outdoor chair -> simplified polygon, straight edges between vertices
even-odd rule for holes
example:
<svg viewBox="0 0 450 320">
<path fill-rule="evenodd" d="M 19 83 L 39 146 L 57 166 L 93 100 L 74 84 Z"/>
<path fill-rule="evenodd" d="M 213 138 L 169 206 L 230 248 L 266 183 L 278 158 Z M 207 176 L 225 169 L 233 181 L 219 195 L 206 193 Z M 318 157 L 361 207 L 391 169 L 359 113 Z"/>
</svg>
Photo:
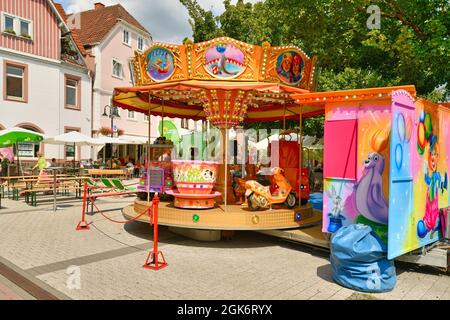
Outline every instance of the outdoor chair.
<svg viewBox="0 0 450 320">
<path fill-rule="evenodd" d="M 116 187 L 111 183 L 110 179 L 106 178 L 100 178 L 100 180 L 102 183 L 104 187 L 113 189 Z"/>
<path fill-rule="evenodd" d="M 137 187 L 130 187 L 130 185 L 124 185 L 120 180 L 116 179 L 111 179 L 112 184 L 118 189 L 122 191 L 133 191 L 137 190 Z"/>
</svg>

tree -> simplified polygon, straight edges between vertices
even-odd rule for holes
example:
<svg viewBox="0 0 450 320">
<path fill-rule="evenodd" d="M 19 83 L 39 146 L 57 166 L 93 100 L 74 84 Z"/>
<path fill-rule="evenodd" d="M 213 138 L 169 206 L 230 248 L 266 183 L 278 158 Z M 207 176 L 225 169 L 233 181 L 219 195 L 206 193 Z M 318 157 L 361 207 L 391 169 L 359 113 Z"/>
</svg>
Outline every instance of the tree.
<svg viewBox="0 0 450 320">
<path fill-rule="evenodd" d="M 192 28 L 194 40 L 197 42 L 205 41 L 222 35 L 222 33 L 216 22 L 216 19 L 211 11 L 206 11 L 198 4 L 196 0 L 179 0 L 187 9 L 190 17 L 189 22 Z"/>
<path fill-rule="evenodd" d="M 229 0 L 224 1 L 225 11 L 215 18 L 211 11 L 203 10 L 196 0 L 179 0 L 188 8 L 195 42 L 206 41 L 218 36 L 226 35 L 248 43 L 260 45 L 266 40 L 273 45 L 295 44 L 311 55 L 318 55 L 319 63 L 318 90 L 322 91 L 414 84 L 419 95 L 436 101 L 448 99 L 450 95 L 450 2 L 446 0 L 379 0 L 375 2 L 371 0 L 267 0 L 253 4 L 238 0 L 234 6 Z M 379 5 L 381 18 L 381 29 L 370 30 L 367 26 L 368 15 L 367 8 L 373 4 Z"/>
<path fill-rule="evenodd" d="M 334 75 L 340 77 L 350 76 L 353 80 L 355 73 L 364 73 L 366 81 L 357 87 L 362 88 L 377 84 L 377 86 L 415 84 L 419 95 L 428 95 L 436 88 L 450 82 L 450 43 L 449 39 L 450 21 L 449 0 L 419 0 L 415 1 L 403 0 L 382 0 L 375 2 L 381 8 L 381 30 L 368 30 L 366 23 L 369 15 L 366 11 L 368 7 L 373 4 L 373 0 L 268 0 L 253 4 L 238 0 L 234 6 L 229 0 L 224 1 L 225 11 L 215 18 L 212 12 L 202 9 L 196 0 L 180 0 L 189 11 L 194 38 L 196 42 L 209 40 L 217 36 L 226 35 L 248 43 L 259 44 L 267 40 L 273 45 L 286 45 L 292 43 L 319 57 L 319 62 L 322 72 L 319 79 L 319 87 L 326 88 L 321 82 L 331 82 L 325 77 Z M 446 86 L 444 96 L 448 95 L 450 86 Z"/>
</svg>

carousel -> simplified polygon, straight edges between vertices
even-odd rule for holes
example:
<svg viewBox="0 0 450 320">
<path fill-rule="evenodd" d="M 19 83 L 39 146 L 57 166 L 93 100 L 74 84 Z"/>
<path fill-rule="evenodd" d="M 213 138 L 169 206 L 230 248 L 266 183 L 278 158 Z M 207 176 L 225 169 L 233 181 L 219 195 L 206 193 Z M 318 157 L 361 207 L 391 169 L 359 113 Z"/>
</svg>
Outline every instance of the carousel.
<svg viewBox="0 0 450 320">
<path fill-rule="evenodd" d="M 131 64 L 134 86 L 115 88 L 113 99 L 114 106 L 154 116 L 202 120 L 220 133 L 216 142 L 221 150 L 212 157 L 201 155 L 192 159 L 176 159 L 172 156 L 165 165 L 158 165 L 150 144 L 145 178 L 141 179 L 141 186 L 148 197 L 138 197 L 133 204 L 123 209 L 124 217 L 135 218 L 150 206 L 151 193 L 156 191 L 168 196 L 159 204 L 159 224 L 173 227 L 202 230 L 262 230 L 289 229 L 320 223 L 321 212 L 316 213 L 308 202 L 309 190 L 308 172 L 302 165 L 302 119 L 324 113 L 323 108 L 296 104 L 290 96 L 306 94 L 314 90 L 316 58 L 307 56 L 299 47 L 291 46 L 272 47 L 267 41 L 260 46 L 247 44 L 228 37 L 223 37 L 200 43 L 186 42 L 182 45 L 154 43 L 143 53 L 136 52 Z M 230 130 L 238 129 L 247 123 L 279 121 L 284 124 L 287 119 L 296 119 L 301 123 L 298 142 L 282 138 L 290 132 L 283 130 L 278 141 L 270 144 L 271 151 L 269 157 L 274 160 L 266 167 L 266 185 L 257 179 L 256 173 L 260 168 L 248 160 L 247 150 L 240 151 L 243 175 L 236 177 L 233 173 L 236 165 L 229 163 Z M 148 222 L 148 217 L 142 216 L 142 221 Z"/>
</svg>

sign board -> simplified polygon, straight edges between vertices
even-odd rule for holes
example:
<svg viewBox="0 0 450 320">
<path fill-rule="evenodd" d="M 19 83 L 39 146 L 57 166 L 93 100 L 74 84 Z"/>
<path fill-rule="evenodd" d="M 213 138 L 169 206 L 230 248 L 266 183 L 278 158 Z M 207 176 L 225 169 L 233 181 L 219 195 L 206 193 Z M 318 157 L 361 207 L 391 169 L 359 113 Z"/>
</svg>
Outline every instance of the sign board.
<svg viewBox="0 0 450 320">
<path fill-rule="evenodd" d="M 19 143 L 18 146 L 18 153 L 19 157 L 34 157 L 34 150 L 35 144 L 33 143 Z"/>
</svg>

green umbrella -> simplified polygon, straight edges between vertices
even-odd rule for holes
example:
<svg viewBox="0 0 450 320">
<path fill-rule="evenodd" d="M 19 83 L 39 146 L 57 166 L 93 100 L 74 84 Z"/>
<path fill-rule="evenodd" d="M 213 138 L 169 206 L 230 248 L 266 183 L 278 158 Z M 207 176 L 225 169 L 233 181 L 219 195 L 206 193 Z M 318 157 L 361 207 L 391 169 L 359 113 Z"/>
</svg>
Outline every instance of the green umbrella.
<svg viewBox="0 0 450 320">
<path fill-rule="evenodd" d="M 21 128 L 17 127 L 6 129 L 0 131 L 0 147 L 5 147 L 15 145 L 16 143 L 29 142 L 38 142 L 43 140 L 43 135 L 39 133 Z"/>
<path fill-rule="evenodd" d="M 0 132 L 0 147 L 5 147 L 14 145 L 16 147 L 19 166 L 21 168 L 20 161 L 18 151 L 17 144 L 25 142 L 37 142 L 41 141 L 45 138 L 42 134 L 29 130 L 17 127 L 13 127 L 8 129 L 2 130 Z M 23 170 L 21 169 L 22 173 L 23 175 Z"/>
</svg>

